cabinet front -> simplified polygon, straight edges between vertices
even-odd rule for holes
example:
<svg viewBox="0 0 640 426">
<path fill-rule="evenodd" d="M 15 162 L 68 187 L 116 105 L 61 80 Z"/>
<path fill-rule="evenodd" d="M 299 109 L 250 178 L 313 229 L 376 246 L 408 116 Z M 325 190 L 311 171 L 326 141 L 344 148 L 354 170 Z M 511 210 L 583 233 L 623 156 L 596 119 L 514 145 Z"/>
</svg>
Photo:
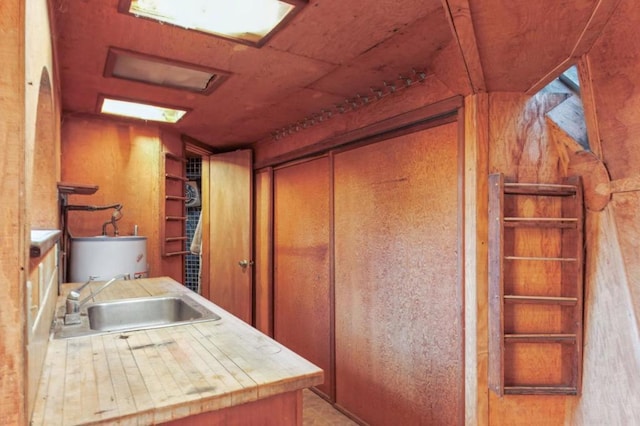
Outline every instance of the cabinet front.
<svg viewBox="0 0 640 426">
<path fill-rule="evenodd" d="M 330 173 L 328 156 L 278 169 L 274 172 L 274 335 L 277 340 L 315 364 L 325 371 L 325 382 L 317 388 L 330 396 L 332 376 L 330 334 L 330 311 L 331 307 L 330 280 Z"/>
</svg>

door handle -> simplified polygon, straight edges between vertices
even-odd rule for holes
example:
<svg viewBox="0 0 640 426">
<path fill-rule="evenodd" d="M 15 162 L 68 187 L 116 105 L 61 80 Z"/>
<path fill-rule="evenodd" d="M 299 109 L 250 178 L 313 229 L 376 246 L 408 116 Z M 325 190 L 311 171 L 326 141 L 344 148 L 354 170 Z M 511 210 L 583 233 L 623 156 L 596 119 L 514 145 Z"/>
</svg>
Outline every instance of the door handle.
<svg viewBox="0 0 640 426">
<path fill-rule="evenodd" d="M 243 268 L 254 265 L 254 261 L 245 259 L 238 262 L 239 266 Z"/>
</svg>

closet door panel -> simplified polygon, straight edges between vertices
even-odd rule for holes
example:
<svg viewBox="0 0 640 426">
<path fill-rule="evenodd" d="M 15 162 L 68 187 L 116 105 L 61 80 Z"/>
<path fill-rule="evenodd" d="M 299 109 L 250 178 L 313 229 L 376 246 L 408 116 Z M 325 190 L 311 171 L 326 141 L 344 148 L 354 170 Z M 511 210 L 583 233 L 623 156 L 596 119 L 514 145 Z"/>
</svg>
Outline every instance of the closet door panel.
<svg viewBox="0 0 640 426">
<path fill-rule="evenodd" d="M 330 281 L 330 173 L 329 159 L 324 157 L 278 169 L 274 173 L 274 335 L 277 340 L 325 370 L 325 382 L 317 388 L 329 396 L 332 387 L 330 314 L 331 310 Z"/>
<path fill-rule="evenodd" d="M 368 423 L 380 425 L 413 424 L 453 425 L 462 423 L 464 374 L 463 367 L 462 290 L 458 273 L 458 153 L 457 124 L 453 123 L 335 154 L 334 162 L 335 262 L 335 298 L 336 400 L 338 404 Z"/>
</svg>

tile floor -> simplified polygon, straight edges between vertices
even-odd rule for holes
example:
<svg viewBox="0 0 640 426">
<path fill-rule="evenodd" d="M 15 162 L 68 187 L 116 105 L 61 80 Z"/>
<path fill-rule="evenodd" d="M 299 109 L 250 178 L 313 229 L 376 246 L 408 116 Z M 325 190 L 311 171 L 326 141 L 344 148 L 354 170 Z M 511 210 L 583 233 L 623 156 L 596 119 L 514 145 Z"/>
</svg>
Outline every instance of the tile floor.
<svg viewBox="0 0 640 426">
<path fill-rule="evenodd" d="M 313 392 L 306 388 L 303 392 L 303 426 L 356 426 L 359 425 L 334 408 L 331 404 L 324 400 Z"/>
</svg>

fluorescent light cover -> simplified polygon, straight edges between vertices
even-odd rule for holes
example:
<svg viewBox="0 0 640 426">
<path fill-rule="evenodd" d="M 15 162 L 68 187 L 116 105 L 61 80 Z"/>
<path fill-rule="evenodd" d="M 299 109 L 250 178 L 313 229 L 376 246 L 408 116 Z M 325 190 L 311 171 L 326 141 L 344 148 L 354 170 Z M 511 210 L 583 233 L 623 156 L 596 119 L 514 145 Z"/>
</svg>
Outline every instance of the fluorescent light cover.
<svg viewBox="0 0 640 426">
<path fill-rule="evenodd" d="M 238 38 L 254 42 L 258 42 L 283 20 L 285 16 L 294 9 L 294 5 L 277 0 L 131 0 L 129 12 L 133 14 L 169 23 L 189 29 Z"/>
<path fill-rule="evenodd" d="M 229 73 L 202 66 L 164 58 L 157 57 L 110 47 L 105 68 L 105 76 L 120 78 L 199 93 L 208 95 L 227 78 Z"/>
<path fill-rule="evenodd" d="M 169 123 L 175 123 L 181 119 L 187 110 L 181 110 L 128 101 L 116 100 L 117 99 L 104 98 L 102 103 L 101 112 L 106 114 L 110 114 L 147 120 Z"/>
</svg>

